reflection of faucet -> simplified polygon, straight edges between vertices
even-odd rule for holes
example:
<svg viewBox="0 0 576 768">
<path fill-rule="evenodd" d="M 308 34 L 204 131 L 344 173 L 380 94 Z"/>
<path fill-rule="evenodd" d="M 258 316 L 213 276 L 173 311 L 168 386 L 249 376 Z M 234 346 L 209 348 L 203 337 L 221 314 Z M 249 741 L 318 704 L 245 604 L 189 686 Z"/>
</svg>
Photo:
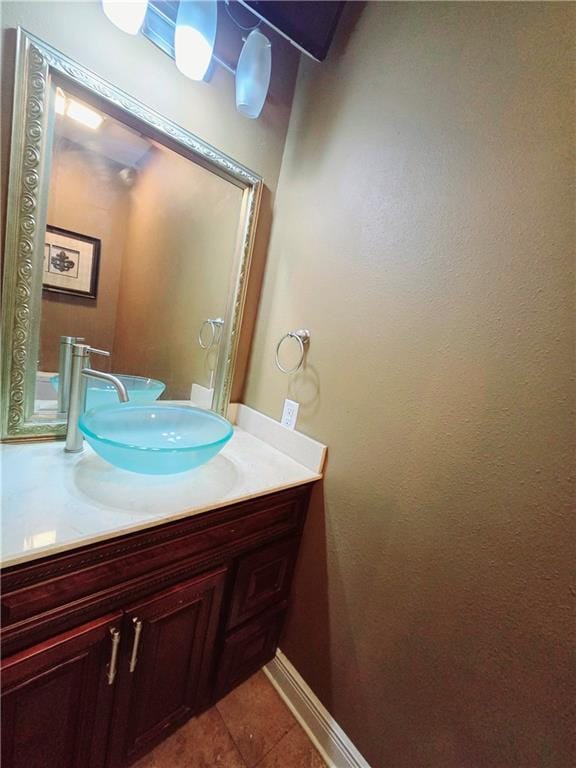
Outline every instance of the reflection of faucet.
<svg viewBox="0 0 576 768">
<path fill-rule="evenodd" d="M 86 397 L 86 377 L 95 378 L 108 381 L 116 388 L 120 402 L 128 402 L 128 396 L 126 388 L 120 379 L 114 375 L 89 368 L 89 356 L 92 351 L 105 356 L 110 356 L 110 353 L 99 350 L 94 350 L 85 344 L 74 344 L 72 348 L 72 363 L 70 383 L 70 395 L 68 407 L 68 415 L 65 450 L 69 452 L 80 452 L 83 447 L 83 436 L 78 426 L 78 422 L 85 409 Z"/>
<path fill-rule="evenodd" d="M 84 337 L 60 336 L 59 361 L 58 384 L 58 405 L 57 409 L 60 414 L 67 412 L 70 394 L 70 383 L 72 356 L 72 349 L 73 345 L 84 341 Z"/>
</svg>

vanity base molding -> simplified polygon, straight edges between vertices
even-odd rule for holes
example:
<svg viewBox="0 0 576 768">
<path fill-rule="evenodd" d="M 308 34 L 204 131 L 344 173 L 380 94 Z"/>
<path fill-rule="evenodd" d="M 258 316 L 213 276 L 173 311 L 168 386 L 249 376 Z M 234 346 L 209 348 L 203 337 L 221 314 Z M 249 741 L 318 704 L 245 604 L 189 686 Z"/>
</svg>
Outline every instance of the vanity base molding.
<svg viewBox="0 0 576 768">
<path fill-rule="evenodd" d="M 118 768 L 134 762 L 195 714 L 208 707 L 274 657 L 283 626 L 311 485 L 303 485 L 103 542 L 8 568 L 2 572 L 2 714 L 3 722 L 2 765 L 6 768 Z"/>
</svg>

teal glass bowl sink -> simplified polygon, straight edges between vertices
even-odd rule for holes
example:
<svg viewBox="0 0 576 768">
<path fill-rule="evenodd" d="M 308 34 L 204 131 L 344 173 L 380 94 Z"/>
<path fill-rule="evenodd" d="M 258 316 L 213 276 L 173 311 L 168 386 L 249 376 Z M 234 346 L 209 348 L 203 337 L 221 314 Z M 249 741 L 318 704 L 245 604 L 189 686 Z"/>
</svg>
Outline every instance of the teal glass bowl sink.
<svg viewBox="0 0 576 768">
<path fill-rule="evenodd" d="M 127 390 L 130 401 L 136 403 L 151 403 L 158 399 L 165 389 L 165 384 L 158 380 L 144 377 L 122 374 L 114 374 L 122 381 Z M 118 396 L 114 386 L 109 382 L 103 380 L 87 378 L 87 387 L 86 410 L 105 405 L 118 403 Z M 59 376 L 55 375 L 49 380 L 52 386 L 58 393 Z"/>
<path fill-rule="evenodd" d="M 125 470 L 145 474 L 171 474 L 184 472 L 204 464 L 217 454 L 232 437 L 233 428 L 227 420 L 211 411 L 189 406 L 166 403 L 153 405 L 135 404 L 129 403 L 104 406 L 87 412 L 79 418 L 79 427 L 87 441 L 97 454 L 110 463 Z"/>
</svg>

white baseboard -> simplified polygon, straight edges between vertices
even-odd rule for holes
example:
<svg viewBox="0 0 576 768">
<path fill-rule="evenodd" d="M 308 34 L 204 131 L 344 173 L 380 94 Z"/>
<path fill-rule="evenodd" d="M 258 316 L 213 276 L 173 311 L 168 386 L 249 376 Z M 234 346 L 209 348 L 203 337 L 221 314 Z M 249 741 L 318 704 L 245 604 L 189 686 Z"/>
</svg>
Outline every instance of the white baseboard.
<svg viewBox="0 0 576 768">
<path fill-rule="evenodd" d="M 371 768 L 363 757 L 346 734 L 328 712 L 284 654 L 279 649 L 274 659 L 264 667 L 264 672 L 301 725 L 330 768 Z"/>
</svg>

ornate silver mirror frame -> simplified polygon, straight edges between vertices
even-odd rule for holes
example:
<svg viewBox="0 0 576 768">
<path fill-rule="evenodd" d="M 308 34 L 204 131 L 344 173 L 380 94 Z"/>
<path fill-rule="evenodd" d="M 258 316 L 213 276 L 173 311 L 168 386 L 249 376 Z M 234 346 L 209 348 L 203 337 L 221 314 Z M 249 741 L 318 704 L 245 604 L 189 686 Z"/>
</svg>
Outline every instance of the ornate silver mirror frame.
<svg viewBox="0 0 576 768">
<path fill-rule="evenodd" d="M 22 29 L 18 29 L 14 91 L 3 289 L 2 342 L 1 438 L 5 440 L 58 438 L 64 435 L 65 423 L 33 415 L 41 298 L 42 265 L 52 138 L 56 81 L 92 94 L 113 114 L 239 187 L 243 193 L 234 267 L 217 363 L 213 409 L 222 414 L 226 411 L 229 401 L 262 187 L 261 178 L 221 152 L 144 105 Z"/>
</svg>

